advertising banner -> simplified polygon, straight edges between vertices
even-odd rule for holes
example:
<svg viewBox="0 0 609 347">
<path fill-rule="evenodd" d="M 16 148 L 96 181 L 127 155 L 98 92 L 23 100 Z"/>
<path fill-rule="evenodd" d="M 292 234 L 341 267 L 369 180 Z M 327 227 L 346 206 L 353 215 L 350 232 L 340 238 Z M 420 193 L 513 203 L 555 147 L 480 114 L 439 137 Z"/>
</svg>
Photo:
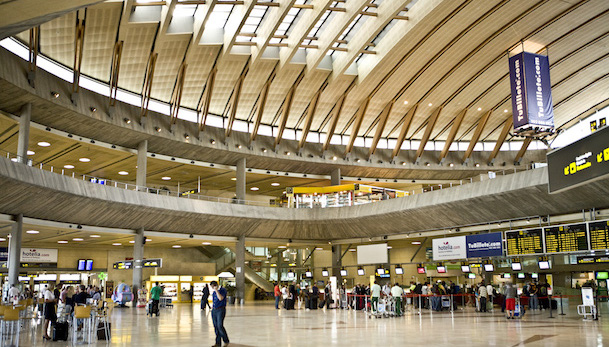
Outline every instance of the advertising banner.
<svg viewBox="0 0 609 347">
<path fill-rule="evenodd" d="M 502 245 L 503 245 L 501 232 L 497 232 L 493 233 L 474 235 L 470 235 L 466 236 L 467 252 L 467 258 L 483 257 L 502 256 L 503 254 L 503 250 Z"/>
<path fill-rule="evenodd" d="M 28 248 L 21 248 L 21 254 L 20 261 L 23 263 L 57 263 L 58 253 L 57 249 Z"/>
<path fill-rule="evenodd" d="M 549 193 L 554 193 L 581 185 L 594 180 L 601 179 L 605 177 L 609 177 L 609 127 L 605 127 L 569 145 L 551 152 L 547 154 L 549 182 Z"/>
<path fill-rule="evenodd" d="M 513 111 L 514 129 L 530 126 L 548 128 L 554 128 L 552 95 L 551 94 L 550 69 L 548 57 L 541 55 L 526 52 L 522 52 L 509 58 L 509 69 Z"/>
<path fill-rule="evenodd" d="M 433 254 L 433 261 L 447 260 L 458 259 L 463 259 L 467 258 L 466 247 L 466 236 L 459 236 L 457 237 L 434 239 L 432 240 Z"/>
</svg>

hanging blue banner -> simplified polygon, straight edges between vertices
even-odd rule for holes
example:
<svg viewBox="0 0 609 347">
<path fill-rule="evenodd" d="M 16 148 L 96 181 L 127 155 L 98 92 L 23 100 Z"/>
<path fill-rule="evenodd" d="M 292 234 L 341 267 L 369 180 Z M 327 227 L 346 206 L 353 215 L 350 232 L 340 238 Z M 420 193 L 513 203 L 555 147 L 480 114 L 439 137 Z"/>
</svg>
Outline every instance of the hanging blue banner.
<svg viewBox="0 0 609 347">
<path fill-rule="evenodd" d="M 514 125 L 514 129 L 517 129 L 530 126 L 550 129 L 554 128 L 552 95 L 551 94 L 550 69 L 548 57 L 541 55 L 526 52 L 522 52 L 509 58 L 509 67 L 512 103 Z"/>
<path fill-rule="evenodd" d="M 466 235 L 466 242 L 467 258 L 502 256 L 503 255 L 502 240 L 502 232 L 497 232 L 493 233 L 473 235 Z"/>
</svg>

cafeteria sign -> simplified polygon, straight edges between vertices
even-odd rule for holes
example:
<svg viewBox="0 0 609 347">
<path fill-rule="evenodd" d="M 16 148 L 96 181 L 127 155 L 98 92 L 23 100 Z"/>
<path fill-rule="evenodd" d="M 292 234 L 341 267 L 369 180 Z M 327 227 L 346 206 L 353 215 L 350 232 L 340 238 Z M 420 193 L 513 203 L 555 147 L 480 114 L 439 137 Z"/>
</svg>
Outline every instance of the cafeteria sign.
<svg viewBox="0 0 609 347">
<path fill-rule="evenodd" d="M 20 263 L 57 263 L 58 253 L 57 249 L 28 248 L 22 248 L 21 251 Z"/>
</svg>

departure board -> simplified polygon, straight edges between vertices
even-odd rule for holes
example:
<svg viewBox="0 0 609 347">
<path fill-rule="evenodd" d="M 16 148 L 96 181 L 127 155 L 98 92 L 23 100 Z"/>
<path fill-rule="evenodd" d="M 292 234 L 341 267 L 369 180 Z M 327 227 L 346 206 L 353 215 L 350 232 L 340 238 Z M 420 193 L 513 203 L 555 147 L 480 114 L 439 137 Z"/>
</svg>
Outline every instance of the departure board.
<svg viewBox="0 0 609 347">
<path fill-rule="evenodd" d="M 543 253 L 542 235 L 543 231 L 540 227 L 539 229 L 534 229 L 515 231 L 506 231 L 507 253 L 509 255 L 519 255 Z"/>
<path fill-rule="evenodd" d="M 589 222 L 589 229 L 590 235 L 591 249 L 596 250 L 605 249 L 609 249 L 609 221 L 603 221 L 601 222 Z"/>
<path fill-rule="evenodd" d="M 544 228 L 545 234 L 545 239 L 546 253 L 554 253 L 571 252 L 584 251 L 588 250 L 588 240 L 586 227 L 586 223 L 581 223 L 579 224 L 574 224 L 552 227 L 548 227 Z"/>
</svg>

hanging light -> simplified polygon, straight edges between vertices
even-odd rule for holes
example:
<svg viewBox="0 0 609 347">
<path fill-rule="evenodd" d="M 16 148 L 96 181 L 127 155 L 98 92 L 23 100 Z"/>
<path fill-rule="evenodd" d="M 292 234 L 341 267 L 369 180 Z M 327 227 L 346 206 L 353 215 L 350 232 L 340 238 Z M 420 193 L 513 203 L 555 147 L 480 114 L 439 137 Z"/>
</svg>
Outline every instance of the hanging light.
<svg viewBox="0 0 609 347">
<path fill-rule="evenodd" d="M 329 276 L 329 271 L 327 269 L 323 269 L 322 272 L 322 276 L 327 277 Z"/>
<path fill-rule="evenodd" d="M 357 271 L 359 276 L 364 276 L 365 274 L 365 270 L 361 267 L 359 267 Z"/>
<path fill-rule="evenodd" d="M 343 267 L 340 271 L 341 276 L 345 276 L 344 277 L 348 276 L 348 273 L 346 269 L 344 268 Z"/>
</svg>

